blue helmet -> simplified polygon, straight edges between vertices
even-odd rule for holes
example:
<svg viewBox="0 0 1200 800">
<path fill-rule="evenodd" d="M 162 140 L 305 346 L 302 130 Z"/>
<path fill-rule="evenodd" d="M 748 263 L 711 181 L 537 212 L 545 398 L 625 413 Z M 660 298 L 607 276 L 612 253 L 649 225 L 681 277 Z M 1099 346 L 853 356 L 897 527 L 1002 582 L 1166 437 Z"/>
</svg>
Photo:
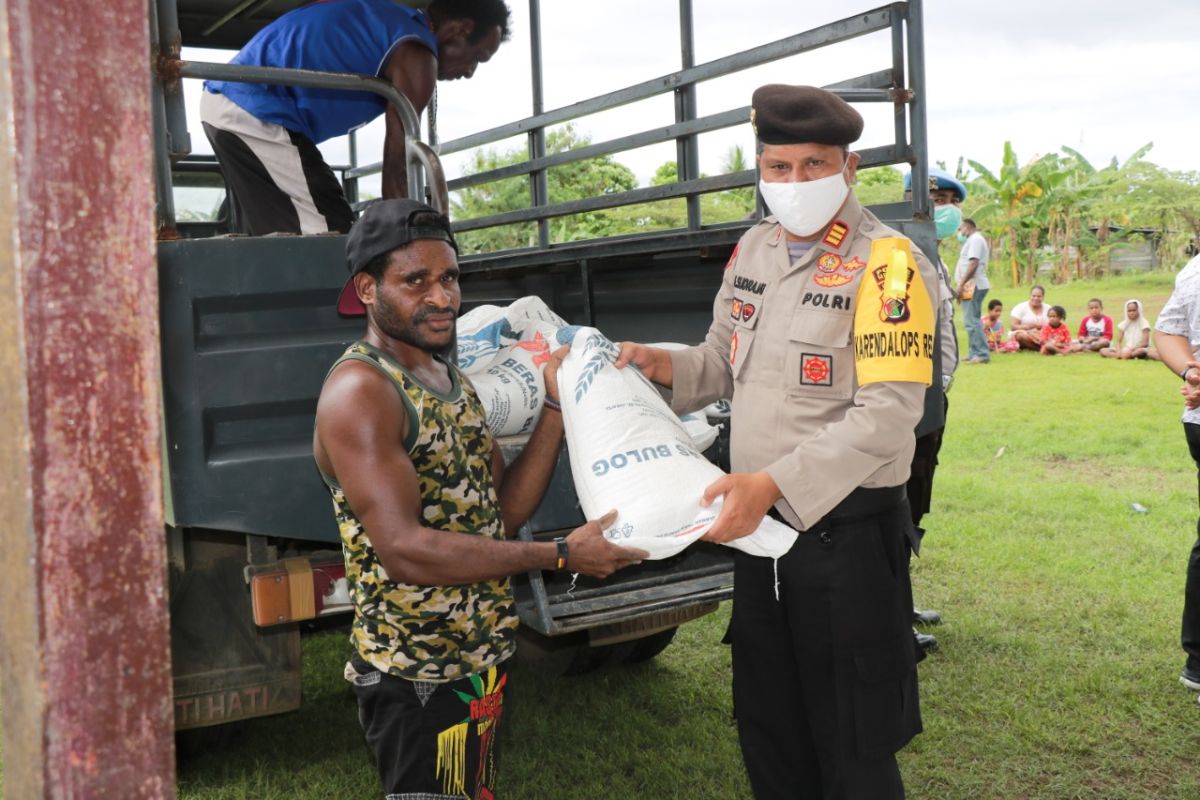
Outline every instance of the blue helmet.
<svg viewBox="0 0 1200 800">
<path fill-rule="evenodd" d="M 931 189 L 949 189 L 955 191 L 960 202 L 965 200 L 967 196 L 967 191 L 963 183 L 945 171 L 935 167 L 929 167 L 929 176 Z M 905 191 L 911 191 L 911 172 L 904 175 L 903 185 Z"/>
</svg>

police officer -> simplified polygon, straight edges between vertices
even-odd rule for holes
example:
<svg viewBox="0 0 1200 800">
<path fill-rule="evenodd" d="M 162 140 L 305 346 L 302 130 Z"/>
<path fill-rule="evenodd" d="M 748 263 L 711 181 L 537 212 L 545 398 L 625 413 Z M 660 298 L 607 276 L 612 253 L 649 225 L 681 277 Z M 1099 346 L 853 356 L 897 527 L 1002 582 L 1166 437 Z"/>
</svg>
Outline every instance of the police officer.
<svg viewBox="0 0 1200 800">
<path fill-rule="evenodd" d="M 914 455 L 906 488 L 914 522 L 920 538 L 925 533 L 920 526 L 924 514 L 930 510 L 933 482 L 948 412 L 948 392 L 959 361 L 959 355 L 953 319 L 956 294 L 938 253 L 933 263 L 938 273 L 938 294 L 940 303 L 939 326 L 939 348 L 943 413 L 939 421 L 924 418 L 918 426 Z M 954 236 L 962 221 L 961 205 L 967 194 L 965 186 L 952 175 L 938 168 L 930 168 L 928 180 L 936 237 L 939 243 Z M 913 623 L 919 625 L 941 624 L 941 615 L 931 609 L 913 609 Z M 922 653 L 937 649 L 939 645 L 935 635 L 913 631 Z M 904 175 L 905 200 L 911 200 L 911 173 Z"/>
<path fill-rule="evenodd" d="M 753 94 L 751 118 L 759 143 L 760 191 L 773 214 L 745 233 L 730 259 L 714 305 L 714 320 L 703 345 L 675 352 L 624 342 L 617 364 L 635 363 L 652 381 L 672 388 L 675 410 L 696 409 L 718 398 L 732 397 L 731 473 L 707 488 L 702 503 L 723 499 L 722 512 L 705 538 L 722 543 L 748 534 L 768 512 L 802 531 L 793 549 L 777 561 L 736 553 L 732 626 L 734 703 L 743 755 L 756 798 L 900 798 L 905 794 L 894 754 L 920 731 L 908 563 L 914 532 L 904 491 L 934 354 L 936 272 L 921 251 L 864 210 L 850 189 L 860 157 L 847 149 L 862 131 L 862 117 L 836 95 L 814 87 L 767 85 Z"/>
</svg>

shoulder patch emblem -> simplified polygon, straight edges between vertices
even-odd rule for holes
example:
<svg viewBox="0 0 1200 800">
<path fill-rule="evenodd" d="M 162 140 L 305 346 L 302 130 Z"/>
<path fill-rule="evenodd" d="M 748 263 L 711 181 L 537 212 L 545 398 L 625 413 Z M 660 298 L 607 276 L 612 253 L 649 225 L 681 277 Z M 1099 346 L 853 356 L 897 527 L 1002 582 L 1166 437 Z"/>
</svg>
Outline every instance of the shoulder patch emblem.
<svg viewBox="0 0 1200 800">
<path fill-rule="evenodd" d="M 822 240 L 822 243 L 832 247 L 838 248 L 849 232 L 849 226 L 841 220 L 836 220 L 829 229 L 826 235 Z"/>
<path fill-rule="evenodd" d="M 872 270 L 872 276 L 881 293 L 879 318 L 881 322 L 892 324 L 900 324 L 909 320 L 908 297 L 915 271 L 913 268 L 906 268 L 905 289 L 903 296 L 890 296 L 885 290 L 885 282 L 888 265 L 882 265 Z"/>
<path fill-rule="evenodd" d="M 753 316 L 757 308 L 752 304 L 746 303 L 742 305 L 741 317 L 743 321 L 748 322 Z"/>
</svg>

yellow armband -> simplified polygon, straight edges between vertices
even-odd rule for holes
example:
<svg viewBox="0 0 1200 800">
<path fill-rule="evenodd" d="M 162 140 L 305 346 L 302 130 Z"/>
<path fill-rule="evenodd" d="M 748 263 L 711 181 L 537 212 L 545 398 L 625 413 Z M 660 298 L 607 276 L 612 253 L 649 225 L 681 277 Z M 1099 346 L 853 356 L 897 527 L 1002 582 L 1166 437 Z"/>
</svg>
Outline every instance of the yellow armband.
<svg viewBox="0 0 1200 800">
<path fill-rule="evenodd" d="M 919 382 L 928 385 L 932 382 L 932 360 L 934 356 L 934 330 L 936 320 L 930 298 L 907 238 L 889 237 L 872 241 L 868 272 L 859 284 L 854 323 L 854 345 L 857 376 L 860 385 L 883 381 Z"/>
</svg>

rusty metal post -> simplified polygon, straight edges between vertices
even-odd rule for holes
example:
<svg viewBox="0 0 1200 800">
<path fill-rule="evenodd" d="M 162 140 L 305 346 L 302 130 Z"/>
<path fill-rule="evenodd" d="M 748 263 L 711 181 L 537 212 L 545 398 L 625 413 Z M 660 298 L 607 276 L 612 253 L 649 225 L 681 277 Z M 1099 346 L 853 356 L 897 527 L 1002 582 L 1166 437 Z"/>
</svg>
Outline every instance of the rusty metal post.
<svg viewBox="0 0 1200 800">
<path fill-rule="evenodd" d="M 173 732 L 160 457 L 159 362 L 147 3 L 143 0 L 113 0 L 90 7 L 85 25 L 74 0 L 9 0 L 0 4 L 0 374 L 0 676 L 3 698 L 5 792 L 12 798 L 174 797 Z"/>
</svg>

